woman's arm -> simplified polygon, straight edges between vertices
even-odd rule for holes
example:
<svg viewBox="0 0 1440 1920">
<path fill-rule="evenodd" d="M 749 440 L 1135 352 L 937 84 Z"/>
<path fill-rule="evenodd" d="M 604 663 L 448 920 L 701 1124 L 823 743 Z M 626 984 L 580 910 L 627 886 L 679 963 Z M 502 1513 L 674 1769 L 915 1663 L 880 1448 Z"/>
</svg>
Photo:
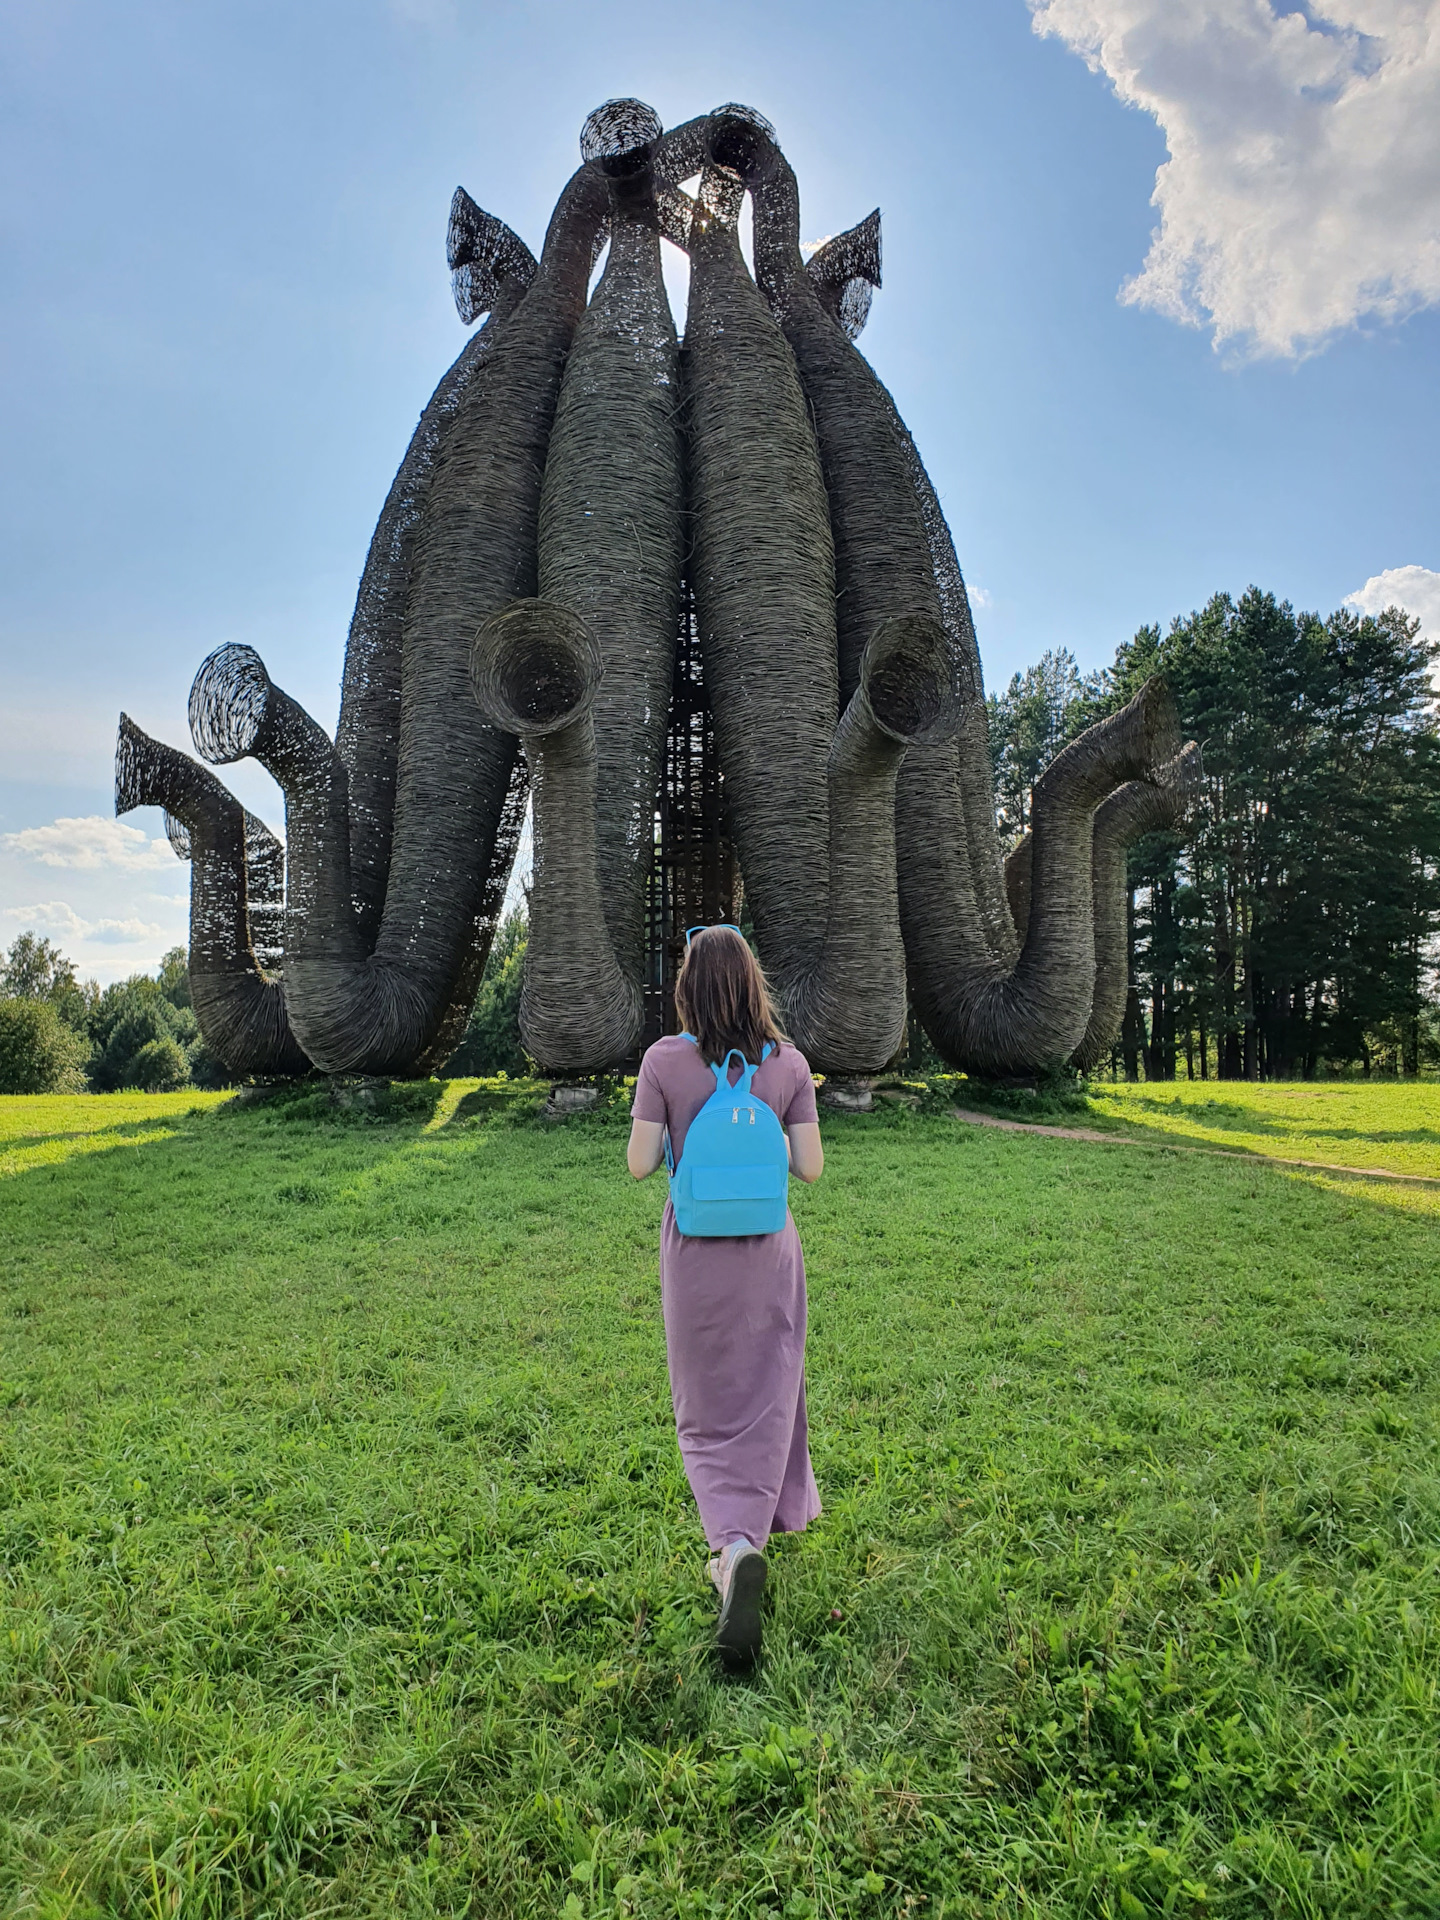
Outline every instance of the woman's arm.
<svg viewBox="0 0 1440 1920">
<path fill-rule="evenodd" d="M 637 1179 L 645 1179 L 658 1168 L 663 1158 L 664 1125 L 660 1122 L 634 1119 L 627 1148 L 627 1164 L 629 1172 Z"/>
<path fill-rule="evenodd" d="M 791 1123 L 787 1133 L 791 1171 L 798 1178 L 807 1183 L 813 1183 L 819 1179 L 823 1170 L 824 1156 L 819 1123 Z"/>
</svg>

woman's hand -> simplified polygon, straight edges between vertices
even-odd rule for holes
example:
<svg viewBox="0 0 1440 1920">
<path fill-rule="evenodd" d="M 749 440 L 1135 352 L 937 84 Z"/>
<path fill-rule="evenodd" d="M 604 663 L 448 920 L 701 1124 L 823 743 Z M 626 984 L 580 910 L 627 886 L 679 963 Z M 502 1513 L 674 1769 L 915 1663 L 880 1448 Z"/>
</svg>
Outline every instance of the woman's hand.
<svg viewBox="0 0 1440 1920">
<path fill-rule="evenodd" d="M 627 1148 L 627 1164 L 629 1172 L 638 1180 L 646 1178 L 658 1168 L 663 1158 L 664 1123 L 634 1119 Z"/>
<path fill-rule="evenodd" d="M 790 1126 L 787 1133 L 791 1171 L 801 1182 L 812 1183 L 819 1179 L 823 1170 L 824 1158 L 820 1129 L 818 1123 L 797 1123 Z"/>
</svg>

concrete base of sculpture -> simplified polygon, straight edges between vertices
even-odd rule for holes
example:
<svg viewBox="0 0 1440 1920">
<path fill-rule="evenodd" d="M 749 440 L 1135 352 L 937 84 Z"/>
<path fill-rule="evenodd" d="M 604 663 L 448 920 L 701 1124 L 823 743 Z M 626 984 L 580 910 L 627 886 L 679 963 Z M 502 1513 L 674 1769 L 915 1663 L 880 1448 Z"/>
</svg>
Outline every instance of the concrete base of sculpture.
<svg viewBox="0 0 1440 1920">
<path fill-rule="evenodd" d="M 296 1084 L 293 1080 L 244 1084 L 237 1088 L 232 1097 L 232 1104 L 244 1106 L 259 1105 L 270 1101 Z"/>
<path fill-rule="evenodd" d="M 542 1117 L 547 1120 L 561 1120 L 592 1109 L 598 1104 L 599 1091 L 595 1085 L 557 1082 L 552 1084 L 547 1102 L 542 1110 Z"/>
<path fill-rule="evenodd" d="M 331 1076 L 329 1084 L 330 1105 L 345 1111 L 373 1109 L 378 1106 L 391 1087 L 391 1081 L 387 1078 L 344 1076 Z"/>
<path fill-rule="evenodd" d="M 873 1085 L 870 1079 L 865 1077 L 845 1078 L 830 1076 L 823 1081 L 818 1094 L 818 1101 L 821 1106 L 840 1113 L 857 1113 L 873 1111 L 874 1103 Z"/>
</svg>

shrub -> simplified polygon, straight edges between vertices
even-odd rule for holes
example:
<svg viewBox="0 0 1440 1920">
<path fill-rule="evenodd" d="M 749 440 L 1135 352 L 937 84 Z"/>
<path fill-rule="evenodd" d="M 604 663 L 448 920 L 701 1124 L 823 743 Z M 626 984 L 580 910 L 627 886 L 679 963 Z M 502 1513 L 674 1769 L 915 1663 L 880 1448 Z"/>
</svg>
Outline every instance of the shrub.
<svg viewBox="0 0 1440 1920">
<path fill-rule="evenodd" d="M 84 1039 L 67 1026 L 49 1000 L 19 997 L 0 999 L 0 1093 L 25 1094 L 83 1090 L 83 1068 L 89 1049 Z"/>
<path fill-rule="evenodd" d="M 190 1079 L 189 1061 L 185 1051 L 173 1037 L 166 1036 L 151 1040 L 141 1047 L 130 1062 L 126 1083 L 147 1092 L 173 1091 L 188 1084 Z"/>
<path fill-rule="evenodd" d="M 98 1092 L 146 1084 L 137 1078 L 139 1055 L 155 1043 L 172 1042 L 183 1061 L 186 1047 L 199 1036 L 193 1011 L 173 1006 L 154 977 L 138 975 L 105 989 L 93 1019 L 91 1028 L 98 1050 L 90 1069 L 91 1084 Z M 189 1076 L 188 1059 L 183 1077 L 176 1084 L 185 1084 Z"/>
</svg>

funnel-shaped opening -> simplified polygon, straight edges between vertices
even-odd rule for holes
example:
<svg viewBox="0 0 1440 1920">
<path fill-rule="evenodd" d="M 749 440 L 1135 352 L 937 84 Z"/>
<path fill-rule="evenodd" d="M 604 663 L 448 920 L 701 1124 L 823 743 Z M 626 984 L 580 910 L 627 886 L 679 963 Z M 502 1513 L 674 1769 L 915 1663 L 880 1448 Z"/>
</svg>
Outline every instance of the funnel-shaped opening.
<svg viewBox="0 0 1440 1920">
<path fill-rule="evenodd" d="M 471 663 L 472 685 L 480 708 L 502 729 L 523 736 L 550 734 L 583 716 L 592 705 L 602 672 L 599 650 L 580 616 L 551 602 L 534 599 L 513 603 L 486 622 L 474 644 Z"/>
<path fill-rule="evenodd" d="M 620 179 L 646 166 L 663 132 L 663 124 L 655 110 L 645 103 L 633 98 L 617 98 L 605 102 L 588 115 L 582 130 L 580 142 L 582 158 L 587 162 L 598 161 L 606 174 Z"/>
<path fill-rule="evenodd" d="M 876 724 L 894 739 L 909 744 L 946 738 L 958 721 L 958 701 L 953 651 L 941 622 L 928 612 L 916 611 L 889 617 L 877 626 L 866 646 L 861 665 L 861 684 Z"/>
<path fill-rule="evenodd" d="M 203 662 L 192 685 L 187 709 L 193 741 L 202 758 L 213 764 L 228 764 L 253 754 L 267 717 L 272 684 L 262 659 L 254 649 L 239 643 L 229 643 L 217 649 Z"/>
</svg>

